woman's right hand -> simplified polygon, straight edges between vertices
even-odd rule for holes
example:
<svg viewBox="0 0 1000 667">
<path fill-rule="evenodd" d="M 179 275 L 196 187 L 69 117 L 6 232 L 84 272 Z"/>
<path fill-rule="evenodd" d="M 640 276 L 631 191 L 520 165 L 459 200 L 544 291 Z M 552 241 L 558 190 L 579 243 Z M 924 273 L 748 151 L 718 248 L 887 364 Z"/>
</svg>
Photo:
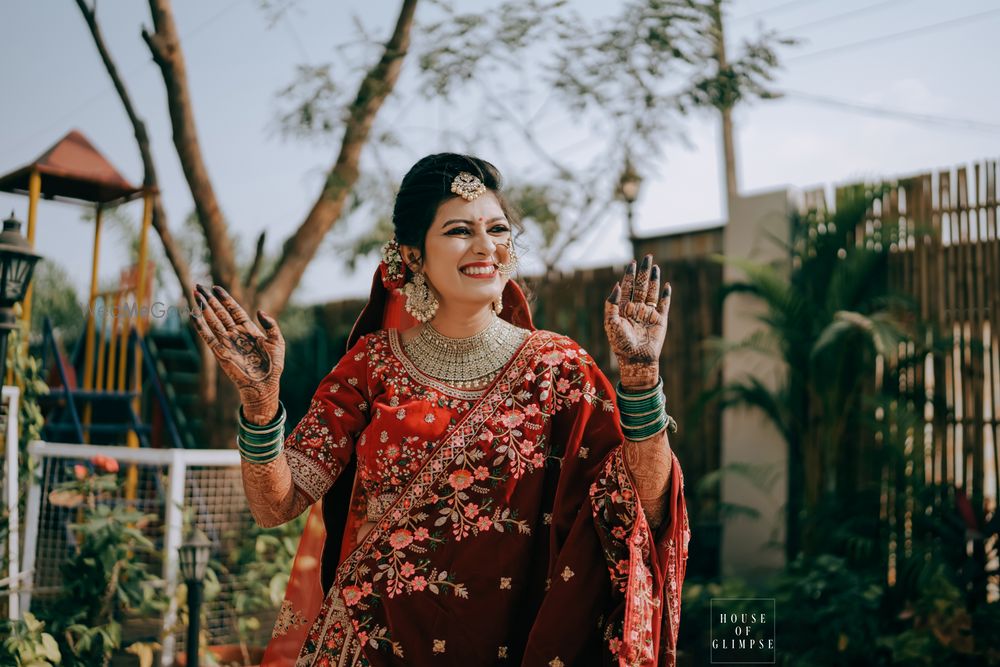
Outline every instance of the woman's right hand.
<svg viewBox="0 0 1000 667">
<path fill-rule="evenodd" d="M 274 418 L 278 411 L 279 382 L 284 363 L 285 342 L 276 321 L 258 309 L 257 317 L 264 331 L 257 326 L 232 296 L 219 286 L 212 286 L 212 293 L 200 285 L 196 285 L 195 299 L 201 312 L 191 312 L 191 318 L 198 333 L 212 351 L 223 371 L 237 387 L 243 404 L 244 416 L 253 423 L 264 424 Z"/>
</svg>

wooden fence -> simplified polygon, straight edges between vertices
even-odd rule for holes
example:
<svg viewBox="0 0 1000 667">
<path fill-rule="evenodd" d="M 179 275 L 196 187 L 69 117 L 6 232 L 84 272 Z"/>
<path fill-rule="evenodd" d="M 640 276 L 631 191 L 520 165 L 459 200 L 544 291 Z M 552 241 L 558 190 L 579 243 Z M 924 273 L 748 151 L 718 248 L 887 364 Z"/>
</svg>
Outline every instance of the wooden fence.
<svg viewBox="0 0 1000 667">
<path fill-rule="evenodd" d="M 882 518 L 891 529 L 888 547 L 889 583 L 895 583 L 895 564 L 911 556 L 913 512 L 935 509 L 916 505 L 913 494 L 914 481 L 939 489 L 934 505 L 952 511 L 964 503 L 962 496 L 969 501 L 979 526 L 996 510 L 1000 487 L 1000 339 L 1000 231 L 998 227 L 997 161 L 988 161 L 971 166 L 913 176 L 878 185 L 852 185 L 837 189 L 838 201 L 864 188 L 885 187 L 863 228 L 855 229 L 853 242 L 889 244 L 890 286 L 912 298 L 921 320 L 930 326 L 927 340 L 901 344 L 897 357 L 920 356 L 917 363 L 908 364 L 898 378 L 900 396 L 915 398 L 913 407 L 924 420 L 923 429 L 908 434 L 906 460 L 883 472 Z M 968 544 L 981 572 L 992 565 L 995 574 L 977 585 L 976 597 L 997 600 L 999 579 L 996 575 L 995 542 L 978 538 L 970 530 Z M 806 201 L 822 206 L 822 196 L 815 193 Z M 987 563 L 989 549 L 993 549 L 993 564 Z"/>
</svg>

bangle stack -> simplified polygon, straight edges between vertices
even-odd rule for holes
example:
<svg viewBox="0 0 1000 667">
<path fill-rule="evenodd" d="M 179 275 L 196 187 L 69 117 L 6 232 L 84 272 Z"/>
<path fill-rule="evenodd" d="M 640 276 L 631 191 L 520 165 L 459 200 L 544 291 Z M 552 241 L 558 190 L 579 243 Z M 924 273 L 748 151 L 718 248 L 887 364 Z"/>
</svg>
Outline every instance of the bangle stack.
<svg viewBox="0 0 1000 667">
<path fill-rule="evenodd" d="M 283 405 L 279 400 L 279 410 L 277 416 L 270 423 L 263 425 L 253 424 L 246 420 L 241 406 L 238 412 L 238 424 L 237 445 L 242 458 L 249 462 L 257 464 L 266 464 L 276 459 L 283 452 L 284 434 L 284 428 L 286 417 L 286 412 Z"/>
<path fill-rule="evenodd" d="M 623 432 L 626 438 L 633 441 L 645 440 L 667 429 L 672 433 L 676 432 L 677 428 L 675 420 L 665 412 L 665 397 L 662 390 L 662 378 L 660 378 L 656 386 L 638 393 L 628 392 L 623 388 L 619 381 L 616 385 L 616 390 Z"/>
</svg>

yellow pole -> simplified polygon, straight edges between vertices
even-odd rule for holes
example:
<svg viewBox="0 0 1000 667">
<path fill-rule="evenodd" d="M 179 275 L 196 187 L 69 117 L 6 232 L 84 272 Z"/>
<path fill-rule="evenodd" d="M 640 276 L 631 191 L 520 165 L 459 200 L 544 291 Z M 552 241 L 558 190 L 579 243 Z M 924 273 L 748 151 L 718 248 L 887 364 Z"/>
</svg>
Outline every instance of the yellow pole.
<svg viewBox="0 0 1000 667">
<path fill-rule="evenodd" d="M 95 225 L 94 240 L 92 252 L 92 269 L 90 289 L 88 303 L 88 311 L 85 344 L 85 352 L 83 386 L 83 390 L 89 390 L 93 388 L 95 333 L 95 321 L 94 312 L 97 297 L 100 238 L 102 222 L 102 207 L 98 205 L 95 212 Z M 88 443 L 90 438 L 89 430 L 92 414 L 92 407 L 89 401 L 84 404 L 83 422 L 85 430 L 84 439 Z"/>
<path fill-rule="evenodd" d="M 143 313 L 147 264 L 148 240 L 148 231 L 151 225 L 152 213 L 153 193 L 147 188 L 144 192 L 143 203 L 143 215 L 140 236 L 136 293 L 136 333 L 141 338 L 145 332 Z M 133 407 L 135 414 L 139 414 L 141 409 L 142 367 L 142 355 L 141 348 L 137 347 L 135 351 L 135 389 L 137 395 L 133 402 Z M 138 482 L 138 473 L 137 468 L 133 463 L 128 470 L 126 489 L 126 499 L 132 499 L 136 498 L 136 489 Z M 137 434 L 129 432 L 128 446 L 135 448 L 140 447 Z"/>
<path fill-rule="evenodd" d="M 37 217 L 37 206 L 41 192 L 41 175 L 37 170 L 33 170 L 29 177 L 29 200 L 27 230 L 26 238 L 31 248 L 35 248 L 35 236 Z M 33 290 L 33 286 L 29 284 L 22 305 L 22 319 L 30 325 L 31 309 Z M 26 337 L 22 344 L 26 346 L 28 342 Z"/>
</svg>

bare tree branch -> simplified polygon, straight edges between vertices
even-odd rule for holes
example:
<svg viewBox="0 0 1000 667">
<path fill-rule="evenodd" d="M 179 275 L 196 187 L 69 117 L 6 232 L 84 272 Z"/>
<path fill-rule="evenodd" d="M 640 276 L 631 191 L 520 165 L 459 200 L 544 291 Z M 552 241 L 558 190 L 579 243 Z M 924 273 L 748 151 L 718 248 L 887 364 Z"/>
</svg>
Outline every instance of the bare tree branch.
<svg viewBox="0 0 1000 667">
<path fill-rule="evenodd" d="M 144 169 L 144 186 L 155 190 L 153 202 L 152 225 L 159 236 L 166 256 L 180 284 L 182 293 L 190 308 L 194 309 L 193 282 L 189 265 L 181 249 L 171 233 L 158 188 L 158 178 L 151 151 L 151 145 L 144 121 L 140 118 L 108 49 L 96 18 L 96 5 L 88 6 L 84 0 L 75 0 L 86 22 L 104 65 L 111 79 L 133 128 Z M 202 368 L 199 378 L 199 395 L 204 406 L 214 403 L 216 393 L 217 369 L 214 357 L 200 337 L 195 337 Z"/>
<path fill-rule="evenodd" d="M 256 292 L 259 272 L 263 257 L 266 237 L 266 231 L 262 231 L 257 239 L 254 257 L 246 276 L 244 282 L 247 288 L 248 296 L 252 295 Z M 251 297 L 248 301 L 254 301 Z"/>
<path fill-rule="evenodd" d="M 189 266 L 175 240 L 170 230 L 158 189 L 158 178 L 152 155 L 149 137 L 144 122 L 138 115 L 127 90 L 103 38 L 96 16 L 96 6 L 88 6 L 85 0 L 75 0 L 87 24 L 96 47 L 117 92 L 133 128 L 144 169 L 144 186 L 155 191 L 152 224 L 160 238 L 167 258 L 180 284 L 181 289 L 189 304 L 193 307 L 193 286 Z"/>
<path fill-rule="evenodd" d="M 187 79 L 185 62 L 174 20 L 170 0 L 148 0 L 155 30 L 152 34 L 144 27 L 142 36 L 161 71 L 164 81 L 175 146 L 186 179 L 188 183 L 209 252 L 212 280 L 228 289 L 237 300 L 242 299 L 242 287 L 238 281 L 233 245 L 202 156 L 195 123 Z"/>
<path fill-rule="evenodd" d="M 396 83 L 408 48 L 417 0 L 403 0 L 392 36 L 386 44 L 381 59 L 370 69 L 361 82 L 355 101 L 351 104 L 339 154 L 313 207 L 299 228 L 285 243 L 283 253 L 272 275 L 264 281 L 258 294 L 258 305 L 270 314 L 281 311 L 317 250 L 323 238 L 340 217 L 346 198 L 358 178 L 361 153 L 369 136 L 376 115 Z"/>
</svg>

